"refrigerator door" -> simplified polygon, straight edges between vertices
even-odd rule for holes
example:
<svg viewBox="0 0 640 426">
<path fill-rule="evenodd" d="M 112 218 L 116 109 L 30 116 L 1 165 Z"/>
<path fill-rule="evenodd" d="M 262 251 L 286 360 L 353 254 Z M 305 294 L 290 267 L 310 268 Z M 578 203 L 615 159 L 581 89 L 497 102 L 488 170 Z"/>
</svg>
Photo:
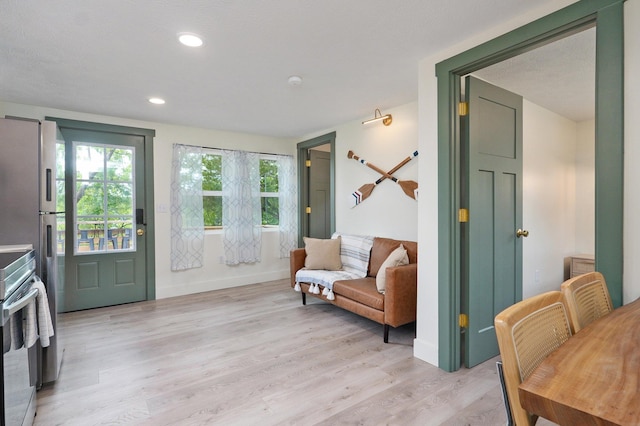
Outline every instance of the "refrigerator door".
<svg viewBox="0 0 640 426">
<path fill-rule="evenodd" d="M 58 377 L 62 358 L 62 353 L 63 349 L 60 340 L 60 331 L 57 325 L 58 266 L 57 249 L 57 216 L 54 214 L 41 214 L 42 241 L 41 245 L 40 260 L 42 265 L 40 278 L 46 286 L 47 296 L 53 327 L 56 333 L 50 339 L 50 346 L 42 349 L 42 354 L 41 373 L 38 382 L 39 385 L 55 381 Z"/>
<path fill-rule="evenodd" d="M 40 212 L 56 212 L 56 144 L 57 140 L 56 123 L 49 121 L 42 121 L 40 127 L 40 183 Z"/>
<path fill-rule="evenodd" d="M 57 325 L 57 318 L 58 306 L 57 299 L 59 283 L 58 264 L 58 234 L 57 230 L 58 218 L 56 214 L 56 153 L 57 131 L 55 122 L 43 121 L 40 126 L 40 227 L 41 240 L 39 253 L 41 266 L 40 277 L 46 287 L 48 302 L 55 334 L 50 340 L 50 346 L 42 348 L 41 373 L 38 381 L 39 385 L 55 381 L 58 377 L 62 358 L 62 345 L 60 339 L 60 331 Z"/>
</svg>

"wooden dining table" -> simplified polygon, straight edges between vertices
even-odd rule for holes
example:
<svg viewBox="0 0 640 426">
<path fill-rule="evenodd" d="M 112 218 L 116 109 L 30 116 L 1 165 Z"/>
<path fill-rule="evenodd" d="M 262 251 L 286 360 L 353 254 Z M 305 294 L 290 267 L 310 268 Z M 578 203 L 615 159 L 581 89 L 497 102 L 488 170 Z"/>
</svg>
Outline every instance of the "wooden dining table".
<svg viewBox="0 0 640 426">
<path fill-rule="evenodd" d="M 640 425 L 640 298 L 613 311 L 582 329 L 549 355 L 519 386 L 519 394 L 522 408 L 561 425 Z"/>
</svg>

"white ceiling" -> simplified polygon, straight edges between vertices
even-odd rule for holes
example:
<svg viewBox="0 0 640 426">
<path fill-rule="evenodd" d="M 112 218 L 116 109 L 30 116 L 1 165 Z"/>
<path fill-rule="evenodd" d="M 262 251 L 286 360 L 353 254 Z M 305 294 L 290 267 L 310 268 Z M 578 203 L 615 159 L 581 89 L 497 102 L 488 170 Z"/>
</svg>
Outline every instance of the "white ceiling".
<svg viewBox="0 0 640 426">
<path fill-rule="evenodd" d="M 372 116 L 375 108 L 384 110 L 417 100 L 419 60 L 546 3 L 566 4 L 567 0 L 431 0 L 269 0 L 63 0 L 0 0 L 0 100 L 4 101 L 143 120 L 284 137 L 298 137 L 339 124 Z M 543 56 L 531 56 L 524 65 L 504 64 L 480 76 L 497 84 L 530 74 L 537 69 L 527 86 L 504 86 L 552 109 L 559 99 L 585 103 L 573 96 L 584 92 L 583 88 L 573 93 L 560 76 L 593 89 L 593 78 L 566 71 L 578 68 L 563 62 L 560 69 L 545 66 L 556 62 L 548 54 L 569 60 L 584 59 L 589 52 L 570 45 L 570 54 L 541 51 Z M 206 44 L 195 50 L 178 44 L 176 33 L 185 31 L 201 34 Z M 290 75 L 302 76 L 303 84 L 294 88 L 286 84 Z M 162 106 L 150 105 L 147 97 L 160 96 L 168 102 Z M 538 101 L 531 95 L 545 91 L 548 99 Z M 562 90 L 550 89 L 550 74 Z"/>
<path fill-rule="evenodd" d="M 595 115 L 595 27 L 544 46 L 473 73 L 477 76 L 523 96 L 530 101 L 577 122 L 592 119 Z"/>
</svg>

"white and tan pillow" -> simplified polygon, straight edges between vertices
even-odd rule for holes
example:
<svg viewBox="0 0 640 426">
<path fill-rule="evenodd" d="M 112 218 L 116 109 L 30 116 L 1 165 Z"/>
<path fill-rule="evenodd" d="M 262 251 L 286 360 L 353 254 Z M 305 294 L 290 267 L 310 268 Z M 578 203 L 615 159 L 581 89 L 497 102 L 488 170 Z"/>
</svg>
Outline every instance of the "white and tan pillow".
<svg viewBox="0 0 640 426">
<path fill-rule="evenodd" d="M 401 243 L 400 246 L 393 250 L 386 259 L 381 265 L 378 271 L 376 278 L 376 284 L 377 288 L 380 293 L 384 293 L 386 285 L 386 269 L 389 267 L 394 267 L 402 265 L 405 265 L 409 263 L 408 255 L 406 250 Z"/>
<path fill-rule="evenodd" d="M 305 268 L 316 270 L 328 270 L 333 271 L 342 269 L 342 264 L 340 255 L 341 239 L 340 237 L 329 239 L 320 239 L 304 237 L 306 255 L 305 262 Z"/>
</svg>

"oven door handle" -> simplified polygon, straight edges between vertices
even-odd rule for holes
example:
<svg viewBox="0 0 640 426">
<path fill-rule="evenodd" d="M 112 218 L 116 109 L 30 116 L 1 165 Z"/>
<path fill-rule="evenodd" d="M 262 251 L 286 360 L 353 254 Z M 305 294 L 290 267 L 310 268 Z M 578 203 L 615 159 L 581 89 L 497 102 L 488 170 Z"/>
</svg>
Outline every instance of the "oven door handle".
<svg viewBox="0 0 640 426">
<path fill-rule="evenodd" d="M 25 271 L 20 277 L 15 280 L 15 282 L 24 283 L 34 272 L 32 271 L 34 270 L 30 268 L 26 270 Z"/>
<path fill-rule="evenodd" d="M 16 301 L 5 306 L 4 309 L 5 317 L 12 315 L 22 309 L 38 295 L 38 288 L 32 288 L 25 296 Z"/>
</svg>

